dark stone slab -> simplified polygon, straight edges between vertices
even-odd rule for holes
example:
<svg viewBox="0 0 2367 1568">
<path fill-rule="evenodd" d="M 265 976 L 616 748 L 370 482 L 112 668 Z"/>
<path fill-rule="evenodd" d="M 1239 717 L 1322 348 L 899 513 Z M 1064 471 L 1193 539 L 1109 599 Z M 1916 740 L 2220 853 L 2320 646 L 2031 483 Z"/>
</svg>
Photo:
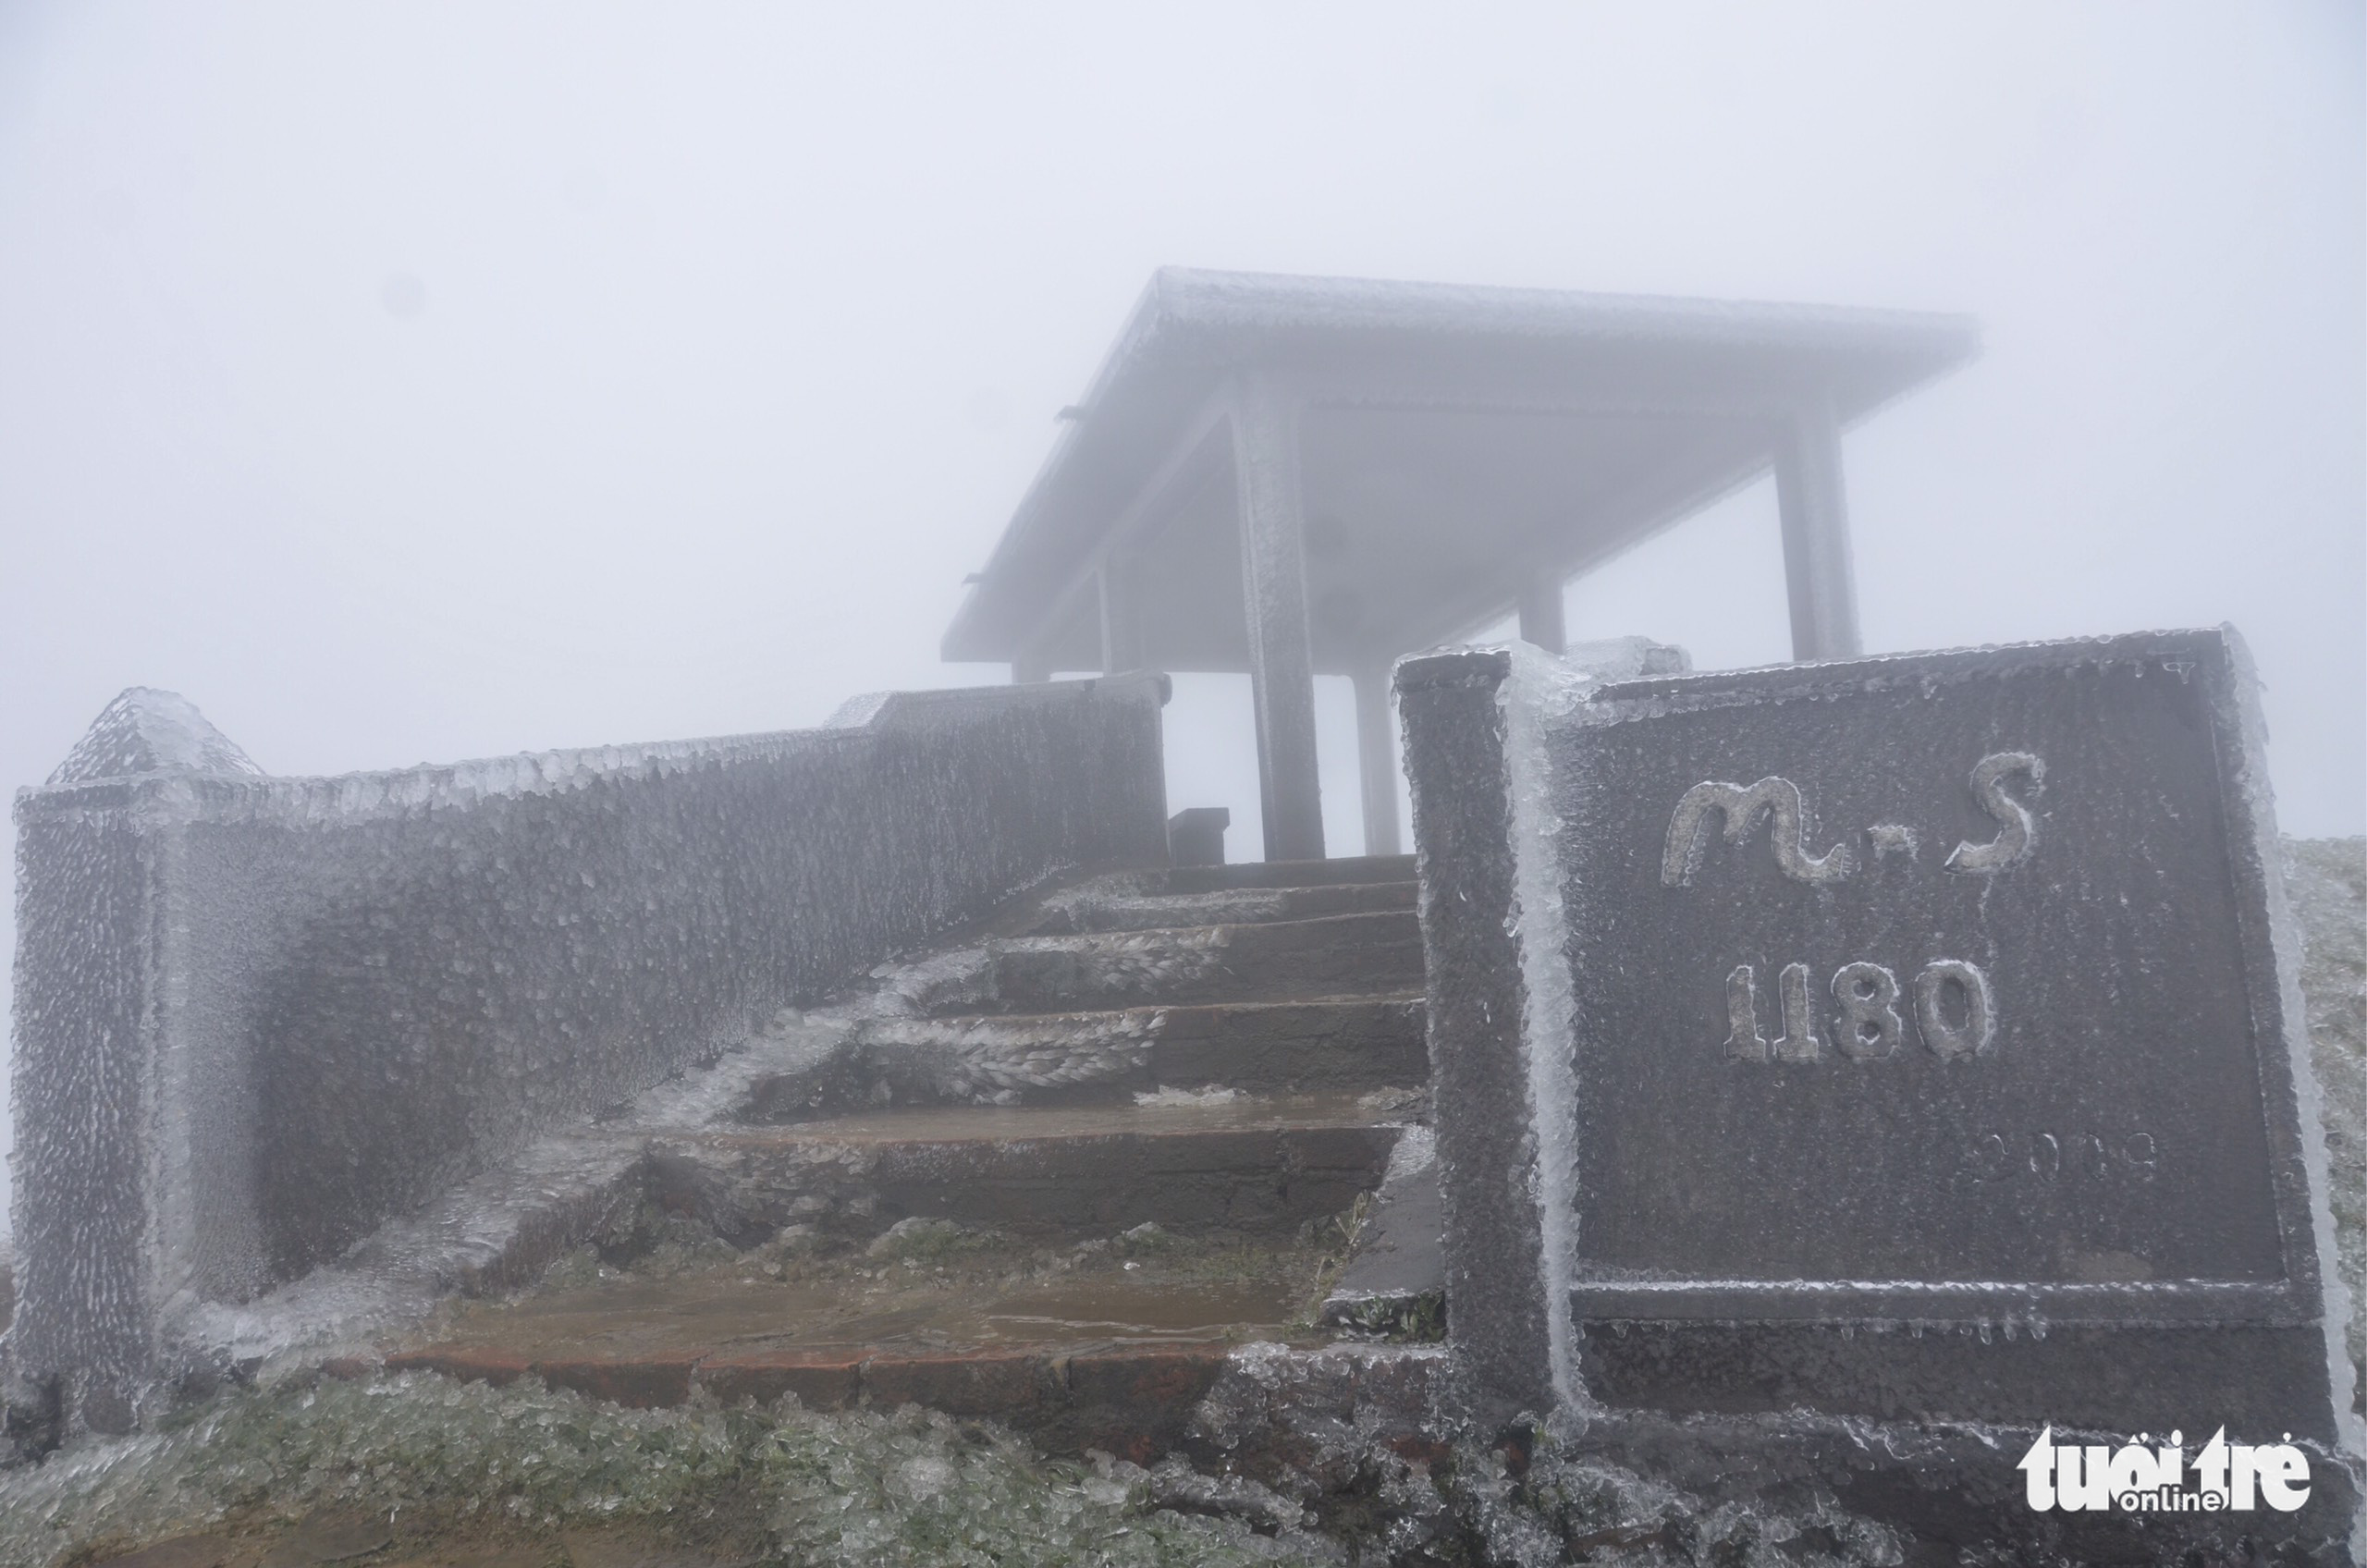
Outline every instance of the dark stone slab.
<svg viewBox="0 0 2367 1568">
<path fill-rule="evenodd" d="M 2152 1568 L 2165 1564 L 2350 1564 L 2348 1542 L 2361 1498 L 2353 1477 L 2318 1457 L 2308 1503 L 2291 1515 L 2263 1510 L 2203 1513 L 2031 1510 L 2017 1461 L 2038 1436 L 2037 1428 L 1932 1423 L 1911 1427 L 1794 1411 L 1772 1415 L 1675 1416 L 1627 1411 L 1597 1414 L 1564 1452 L 1637 1470 L 1689 1496 L 1702 1512 L 1729 1510 L 1773 1515 L 1812 1508 L 1820 1499 L 1904 1531 L 1907 1563 L 2082 1564 Z"/>
<path fill-rule="evenodd" d="M 2291 966 L 2249 664 L 2233 632 L 2174 633 L 1595 685 L 1524 652 L 1442 655 L 1401 666 L 1432 986 L 1431 1029 L 1457 1353 L 1498 1399 L 1730 1414 L 1797 1407 L 1881 1419 L 2237 1428 L 2348 1444 L 2348 1365 L 2331 1352 L 2325 1166 Z"/>
<path fill-rule="evenodd" d="M 1355 1252 L 1322 1305 L 1322 1320 L 1333 1326 L 1396 1339 L 1436 1340 L 1444 1328 L 1445 1272 L 1441 1200 L 1434 1139 L 1428 1128 L 1411 1129 L 1399 1140 L 1389 1171 L 1361 1225 Z"/>
</svg>

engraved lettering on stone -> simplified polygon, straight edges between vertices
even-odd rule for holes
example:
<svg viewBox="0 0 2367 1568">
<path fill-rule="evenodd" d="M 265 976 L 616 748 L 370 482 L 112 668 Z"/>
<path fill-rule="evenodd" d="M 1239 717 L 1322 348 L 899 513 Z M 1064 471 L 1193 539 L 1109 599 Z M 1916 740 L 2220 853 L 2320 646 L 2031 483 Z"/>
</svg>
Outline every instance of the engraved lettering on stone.
<svg viewBox="0 0 2367 1568">
<path fill-rule="evenodd" d="M 1834 1028 L 1835 1047 L 1851 1060 L 1887 1060 L 1896 1052 L 1906 1025 L 1895 1007 L 1901 993 L 1895 973 L 1881 964 L 1860 962 L 1845 965 L 1833 976 L 1832 992 L 1841 1008 Z"/>
<path fill-rule="evenodd" d="M 1772 1044 L 1772 1055 L 1775 1060 L 1810 1062 L 1821 1060 L 1821 1044 L 1810 1009 L 1808 965 L 1797 962 L 1785 966 L 1778 976 L 1784 1035 Z"/>
<path fill-rule="evenodd" d="M 1997 838 L 1985 845 L 1961 841 L 1944 861 L 1945 869 L 1962 874 L 1992 874 L 2005 869 L 2028 855 L 2035 832 L 2035 819 L 2026 805 L 2005 790 L 2006 780 L 2021 775 L 2029 780 L 2028 793 L 2034 797 L 2042 790 L 2046 768 L 2042 759 L 2028 752 L 2000 752 L 1982 757 L 1970 774 L 1971 788 L 1982 809 L 2001 826 Z"/>
<path fill-rule="evenodd" d="M 1942 958 L 1926 965 L 1914 981 L 1914 1008 L 1917 1025 L 1927 1047 L 1943 1060 L 1960 1060 L 1992 1053 L 1994 1046 L 1994 1007 L 1987 977 L 1978 966 L 1960 961 Z M 1961 1022 L 1952 1021 L 1952 1014 L 1961 1015 Z"/>
<path fill-rule="evenodd" d="M 1713 810 L 1721 815 L 1727 842 L 1740 845 L 1763 814 L 1771 817 L 1770 840 L 1783 875 L 1799 882 L 1818 884 L 1840 881 L 1853 870 L 1856 857 L 1847 842 L 1837 844 L 1821 857 L 1806 853 L 1807 812 L 1800 790 L 1791 780 L 1771 775 L 1748 787 L 1722 781 L 1706 781 L 1690 788 L 1680 800 L 1671 819 L 1663 855 L 1662 882 L 1669 886 L 1687 886 L 1698 870 L 1705 847 L 1701 840 L 1707 818 Z"/>
<path fill-rule="evenodd" d="M 1906 825 L 1887 823 L 1875 825 L 1867 830 L 1874 859 L 1878 862 L 1895 855 L 1912 861 L 1919 847 L 1919 837 L 1916 829 Z"/>
<path fill-rule="evenodd" d="M 1748 963 L 1733 968 L 1725 983 L 1731 1031 L 1725 1044 L 1725 1054 L 1728 1060 L 1763 1062 L 1769 1059 L 1769 1043 L 1760 1029 L 1757 1017 L 1753 969 Z"/>
<path fill-rule="evenodd" d="M 1993 1132 L 1977 1137 L 1966 1154 L 1966 1169 L 1973 1180 L 1982 1182 L 2033 1178 L 2042 1182 L 2119 1179 L 2150 1182 L 2156 1172 L 2156 1141 L 2151 1133 L 2134 1132 L 2119 1144 L 2118 1149 L 2103 1134 L 2093 1132 L 2070 1135 L 2067 1149 L 2063 1139 L 2052 1132 L 2038 1130 L 2011 1136 Z"/>
</svg>

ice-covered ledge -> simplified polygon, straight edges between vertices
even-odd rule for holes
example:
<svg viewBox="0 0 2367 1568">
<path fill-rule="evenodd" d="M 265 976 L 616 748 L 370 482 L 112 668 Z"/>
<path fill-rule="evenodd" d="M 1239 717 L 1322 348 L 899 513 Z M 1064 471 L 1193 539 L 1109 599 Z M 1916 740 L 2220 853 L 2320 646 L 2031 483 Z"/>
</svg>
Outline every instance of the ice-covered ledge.
<svg viewBox="0 0 2367 1568">
<path fill-rule="evenodd" d="M 816 730 L 548 753 L 326 778 L 268 778 L 178 695 L 137 688 L 116 699 L 46 784 L 18 795 L 19 893 L 14 1047 L 16 1315 L 6 1344 L 6 1401 L 104 1430 L 136 1425 L 194 1355 L 171 1328 L 293 1280 L 521 1149 L 696 1064 L 899 949 L 978 915 L 1012 892 L 1077 866 L 1163 864 L 1166 852 L 1158 675 L 863 698 Z"/>
</svg>

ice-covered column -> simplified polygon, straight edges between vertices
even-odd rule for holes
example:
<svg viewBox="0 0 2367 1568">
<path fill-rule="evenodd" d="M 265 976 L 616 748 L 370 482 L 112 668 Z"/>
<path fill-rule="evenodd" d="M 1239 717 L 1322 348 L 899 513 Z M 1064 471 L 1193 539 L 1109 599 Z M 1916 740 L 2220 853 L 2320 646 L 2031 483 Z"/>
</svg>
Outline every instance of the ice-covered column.
<svg viewBox="0 0 2367 1568">
<path fill-rule="evenodd" d="M 186 702 L 172 693 L 134 688 L 111 703 L 43 787 L 18 799 L 18 946 L 14 974 L 14 1217 L 17 1305 L 1 1397 L 18 1419 L 61 1418 L 66 1430 L 129 1431 L 153 1403 L 164 1309 L 178 1294 L 243 1294 L 263 1268 L 244 1129 L 229 1125 L 248 1106 L 241 1061 L 215 1060 L 190 1023 L 188 967 L 178 961 L 193 919 L 174 874 L 196 787 L 210 776 L 255 774 L 253 765 Z"/>
<path fill-rule="evenodd" d="M 1144 660 L 1138 564 L 1131 555 L 1114 552 L 1103 558 L 1096 571 L 1098 597 L 1103 673 L 1114 673 L 1144 667 Z"/>
<path fill-rule="evenodd" d="M 1531 575 L 1523 584 L 1517 602 L 1519 637 L 1524 641 L 1557 655 L 1564 651 L 1566 640 L 1563 582 L 1557 574 L 1539 573 Z"/>
<path fill-rule="evenodd" d="M 1398 774 L 1396 748 L 1392 735 L 1391 669 L 1385 661 L 1360 668 L 1354 677 L 1365 852 L 1368 855 L 1393 855 L 1401 852 L 1396 785 Z"/>
<path fill-rule="evenodd" d="M 1233 420 L 1245 615 L 1259 766 L 1264 854 L 1268 861 L 1320 859 L 1325 855 L 1317 755 L 1312 655 L 1306 590 L 1296 399 L 1265 373 L 1250 372 L 1237 382 Z"/>
<path fill-rule="evenodd" d="M 1805 398 L 1778 428 L 1775 468 L 1794 655 L 1800 662 L 1852 657 L 1861 652 L 1847 523 L 1839 428 L 1829 398 L 1821 394 Z"/>
<path fill-rule="evenodd" d="M 1427 1012 L 1444 1220 L 1450 1344 L 1478 1412 L 1493 1419 L 1519 1410 L 1548 1411 L 1560 1398 L 1551 1376 L 1555 1334 L 1540 1201 L 1537 1110 L 1527 1044 L 1515 777 L 1507 753 L 1505 684 L 1515 678 L 1511 654 L 1502 648 L 1431 654 L 1406 659 L 1396 669 L 1417 850 L 1424 855 L 1421 894 Z"/>
</svg>

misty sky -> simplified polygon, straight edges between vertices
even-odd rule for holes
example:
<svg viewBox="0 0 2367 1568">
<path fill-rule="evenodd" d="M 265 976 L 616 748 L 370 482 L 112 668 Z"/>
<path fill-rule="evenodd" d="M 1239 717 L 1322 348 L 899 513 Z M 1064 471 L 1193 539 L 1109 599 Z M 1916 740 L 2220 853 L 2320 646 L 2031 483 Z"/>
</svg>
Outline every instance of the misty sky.
<svg viewBox="0 0 2367 1568">
<path fill-rule="evenodd" d="M 272 772 L 330 772 L 556 746 L 803 727 L 858 691 L 1002 679 L 935 659 L 944 624 L 1151 270 L 1163 264 L 1969 311 L 1985 324 L 1983 358 L 1853 433 L 1846 447 L 1864 628 L 1870 651 L 2234 621 L 2263 668 L 2282 825 L 2307 834 L 2367 827 L 2367 265 L 2361 9 L 2356 3 L 1765 6 L 451 6 L 21 5 L 0 17 L 0 783 L 38 783 L 120 687 L 177 689 Z M 1706 668 L 1781 659 L 1787 650 L 1772 496 L 1762 485 L 1572 588 L 1573 637 L 1641 632 L 1686 644 Z M 1170 711 L 1171 804 L 1232 804 L 1237 857 L 1257 846 L 1245 682 L 1186 680 Z M 1359 841 L 1346 692 L 1324 682 L 1326 815 L 1335 848 Z"/>
</svg>

